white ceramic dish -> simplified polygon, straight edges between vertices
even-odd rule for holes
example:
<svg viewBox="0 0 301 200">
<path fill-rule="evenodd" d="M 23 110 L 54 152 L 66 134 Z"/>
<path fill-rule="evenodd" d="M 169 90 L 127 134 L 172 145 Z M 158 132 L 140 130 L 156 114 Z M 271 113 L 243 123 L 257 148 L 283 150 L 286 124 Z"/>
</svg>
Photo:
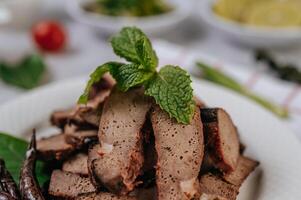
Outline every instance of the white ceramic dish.
<svg viewBox="0 0 301 200">
<path fill-rule="evenodd" d="M 40 12 L 41 8 L 41 1 L 39 0 L 0 0 L 0 27 L 7 27 L 22 28 L 31 26 L 36 20 L 37 17 Z"/>
<path fill-rule="evenodd" d="M 203 20 L 223 36 L 228 39 L 234 42 L 253 47 L 257 48 L 266 47 L 285 47 L 295 45 L 301 42 L 301 28 L 261 28 L 253 27 L 230 21 L 216 15 L 212 10 L 212 6 L 216 0 L 203 0 L 199 2 L 197 12 L 201 18 Z"/>
<path fill-rule="evenodd" d="M 245 99 L 229 91 L 225 90 L 203 81 L 194 80 L 193 85 L 196 95 L 201 98 L 210 106 L 217 106 L 225 108 L 231 115 L 238 127 L 240 132 L 242 141 L 247 145 L 247 149 L 246 154 L 260 161 L 260 166 L 246 182 L 240 190 L 239 200 L 296 200 L 301 199 L 301 174 L 300 170 L 301 162 L 301 145 L 293 134 L 276 118 L 271 114 Z M 9 132 L 20 137 L 25 137 L 29 130 L 34 127 L 38 127 L 38 133 L 48 130 L 49 126 L 47 122 L 50 114 L 54 109 L 66 108 L 73 105 L 83 88 L 85 83 L 85 79 L 79 78 L 62 82 L 58 82 L 38 89 L 27 94 L 0 107 L 0 127 L 1 131 Z"/>
<path fill-rule="evenodd" d="M 167 30 L 173 28 L 189 16 L 191 10 L 193 6 L 193 0 L 167 0 L 167 3 L 172 6 L 174 10 L 165 14 L 155 16 L 143 17 L 118 17 L 91 13 L 87 12 L 82 9 L 82 5 L 88 2 L 95 1 L 93 0 L 66 0 L 66 8 L 71 17 L 78 21 L 96 29 L 98 31 L 110 34 L 119 31 L 122 27 L 127 26 L 136 26 L 144 30 L 147 34 L 159 33 Z"/>
</svg>

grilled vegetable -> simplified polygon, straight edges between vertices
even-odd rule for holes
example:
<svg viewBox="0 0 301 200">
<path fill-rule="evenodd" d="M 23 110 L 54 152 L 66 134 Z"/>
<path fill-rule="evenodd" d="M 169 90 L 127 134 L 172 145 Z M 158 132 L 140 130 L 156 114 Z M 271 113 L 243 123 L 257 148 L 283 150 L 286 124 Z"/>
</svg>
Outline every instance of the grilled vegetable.
<svg viewBox="0 0 301 200">
<path fill-rule="evenodd" d="M 26 153 L 26 158 L 23 163 L 21 170 L 20 177 L 20 189 L 22 200 L 42 200 L 46 199 L 44 198 L 36 178 L 35 175 L 35 169 L 37 153 L 36 146 L 36 141 L 35 130 L 32 136 L 30 144 Z"/>
<path fill-rule="evenodd" d="M 0 160 L 0 192 L 5 193 L 11 197 L 11 198 L 15 199 L 19 199 L 20 197 L 20 196 L 17 185 L 14 181 L 12 176 L 11 175 L 7 170 L 5 166 L 5 162 L 1 159 Z M 1 200 L 1 196 L 0 198 Z"/>
</svg>

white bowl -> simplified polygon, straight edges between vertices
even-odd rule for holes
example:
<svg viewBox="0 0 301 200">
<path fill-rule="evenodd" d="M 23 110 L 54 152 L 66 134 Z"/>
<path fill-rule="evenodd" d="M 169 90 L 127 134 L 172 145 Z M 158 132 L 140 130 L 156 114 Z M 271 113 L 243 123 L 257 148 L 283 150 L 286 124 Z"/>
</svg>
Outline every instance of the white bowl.
<svg viewBox="0 0 301 200">
<path fill-rule="evenodd" d="M 66 3 L 67 12 L 76 20 L 83 23 L 95 28 L 99 31 L 107 33 L 113 33 L 119 31 L 122 27 L 127 26 L 136 26 L 140 28 L 145 32 L 149 34 L 155 33 L 159 33 L 167 30 L 173 28 L 189 16 L 193 6 L 194 1 L 188 0 L 167 0 L 166 2 L 171 5 L 174 9 L 167 13 L 159 15 L 153 16 L 141 17 L 137 17 L 111 16 L 88 12 L 83 9 L 82 5 L 88 2 L 94 1 L 96 0 L 68 0 Z"/>
<path fill-rule="evenodd" d="M 32 25 L 35 21 L 36 20 L 40 10 L 41 2 L 40 0 L 0 0 L 0 27 L 7 27 L 22 28 L 26 28 Z"/>
<path fill-rule="evenodd" d="M 212 7 L 216 0 L 200 0 L 198 6 L 198 12 L 202 19 L 209 25 L 217 31 L 223 36 L 228 39 L 234 42 L 253 47 L 257 48 L 272 47 L 286 47 L 298 44 L 298 42 L 301 42 L 301 28 L 275 28 L 257 27 L 244 25 L 239 23 L 224 19 L 220 17 L 214 13 Z"/>
</svg>

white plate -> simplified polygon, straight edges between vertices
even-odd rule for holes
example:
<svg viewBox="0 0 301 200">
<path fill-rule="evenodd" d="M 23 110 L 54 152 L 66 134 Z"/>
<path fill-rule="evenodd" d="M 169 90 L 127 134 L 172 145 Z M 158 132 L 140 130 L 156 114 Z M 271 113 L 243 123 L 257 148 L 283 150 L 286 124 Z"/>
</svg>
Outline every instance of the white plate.
<svg viewBox="0 0 301 200">
<path fill-rule="evenodd" d="M 201 0 L 197 7 L 198 13 L 205 22 L 226 38 L 238 43 L 258 48 L 259 47 L 285 47 L 300 44 L 301 38 L 301 28 L 265 28 L 255 27 L 244 25 L 239 23 L 224 19 L 216 15 L 212 9 L 212 5 L 218 0 Z"/>
<path fill-rule="evenodd" d="M 271 114 L 245 99 L 229 91 L 225 90 L 203 81 L 194 80 L 193 85 L 196 95 L 202 99 L 210 106 L 217 106 L 225 108 L 231 115 L 239 129 L 243 143 L 247 145 L 247 149 L 246 154 L 260 161 L 260 166 L 252 176 L 248 178 L 247 182 L 243 186 L 238 200 L 297 200 L 301 199 L 301 173 L 300 169 L 301 165 L 301 146 L 296 137 L 276 118 Z M 54 109 L 66 108 L 74 105 L 84 86 L 85 80 L 81 78 L 78 78 L 45 86 L 31 92 L 26 95 L 0 107 L 0 130 L 22 137 L 26 135 L 27 131 L 34 127 L 46 126 L 50 114 Z"/>
<path fill-rule="evenodd" d="M 193 0 L 168 0 L 167 3 L 171 5 L 174 9 L 174 10 L 165 14 L 158 15 L 154 16 L 144 17 L 127 17 L 109 16 L 96 13 L 91 13 L 87 12 L 82 9 L 82 5 L 88 2 L 94 1 L 96 0 L 68 0 L 66 3 L 66 7 L 67 11 L 71 17 L 80 22 L 92 27 L 101 32 L 109 33 L 114 33 L 118 31 L 125 26 L 136 26 L 144 30 L 147 34 L 159 33 L 175 27 L 177 25 L 190 15 L 193 5 Z"/>
</svg>

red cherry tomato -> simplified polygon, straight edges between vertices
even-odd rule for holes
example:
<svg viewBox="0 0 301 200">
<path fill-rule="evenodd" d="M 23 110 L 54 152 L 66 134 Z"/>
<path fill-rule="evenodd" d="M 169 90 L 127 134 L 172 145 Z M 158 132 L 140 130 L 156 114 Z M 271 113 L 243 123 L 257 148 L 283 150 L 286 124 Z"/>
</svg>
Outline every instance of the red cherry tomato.
<svg viewBox="0 0 301 200">
<path fill-rule="evenodd" d="M 65 45 L 66 41 L 66 34 L 62 25 L 56 22 L 50 21 L 44 21 L 46 22 L 41 22 L 37 24 L 33 27 L 32 32 L 33 38 L 36 44 L 40 49 L 45 51 L 56 52 L 62 50 Z"/>
</svg>

